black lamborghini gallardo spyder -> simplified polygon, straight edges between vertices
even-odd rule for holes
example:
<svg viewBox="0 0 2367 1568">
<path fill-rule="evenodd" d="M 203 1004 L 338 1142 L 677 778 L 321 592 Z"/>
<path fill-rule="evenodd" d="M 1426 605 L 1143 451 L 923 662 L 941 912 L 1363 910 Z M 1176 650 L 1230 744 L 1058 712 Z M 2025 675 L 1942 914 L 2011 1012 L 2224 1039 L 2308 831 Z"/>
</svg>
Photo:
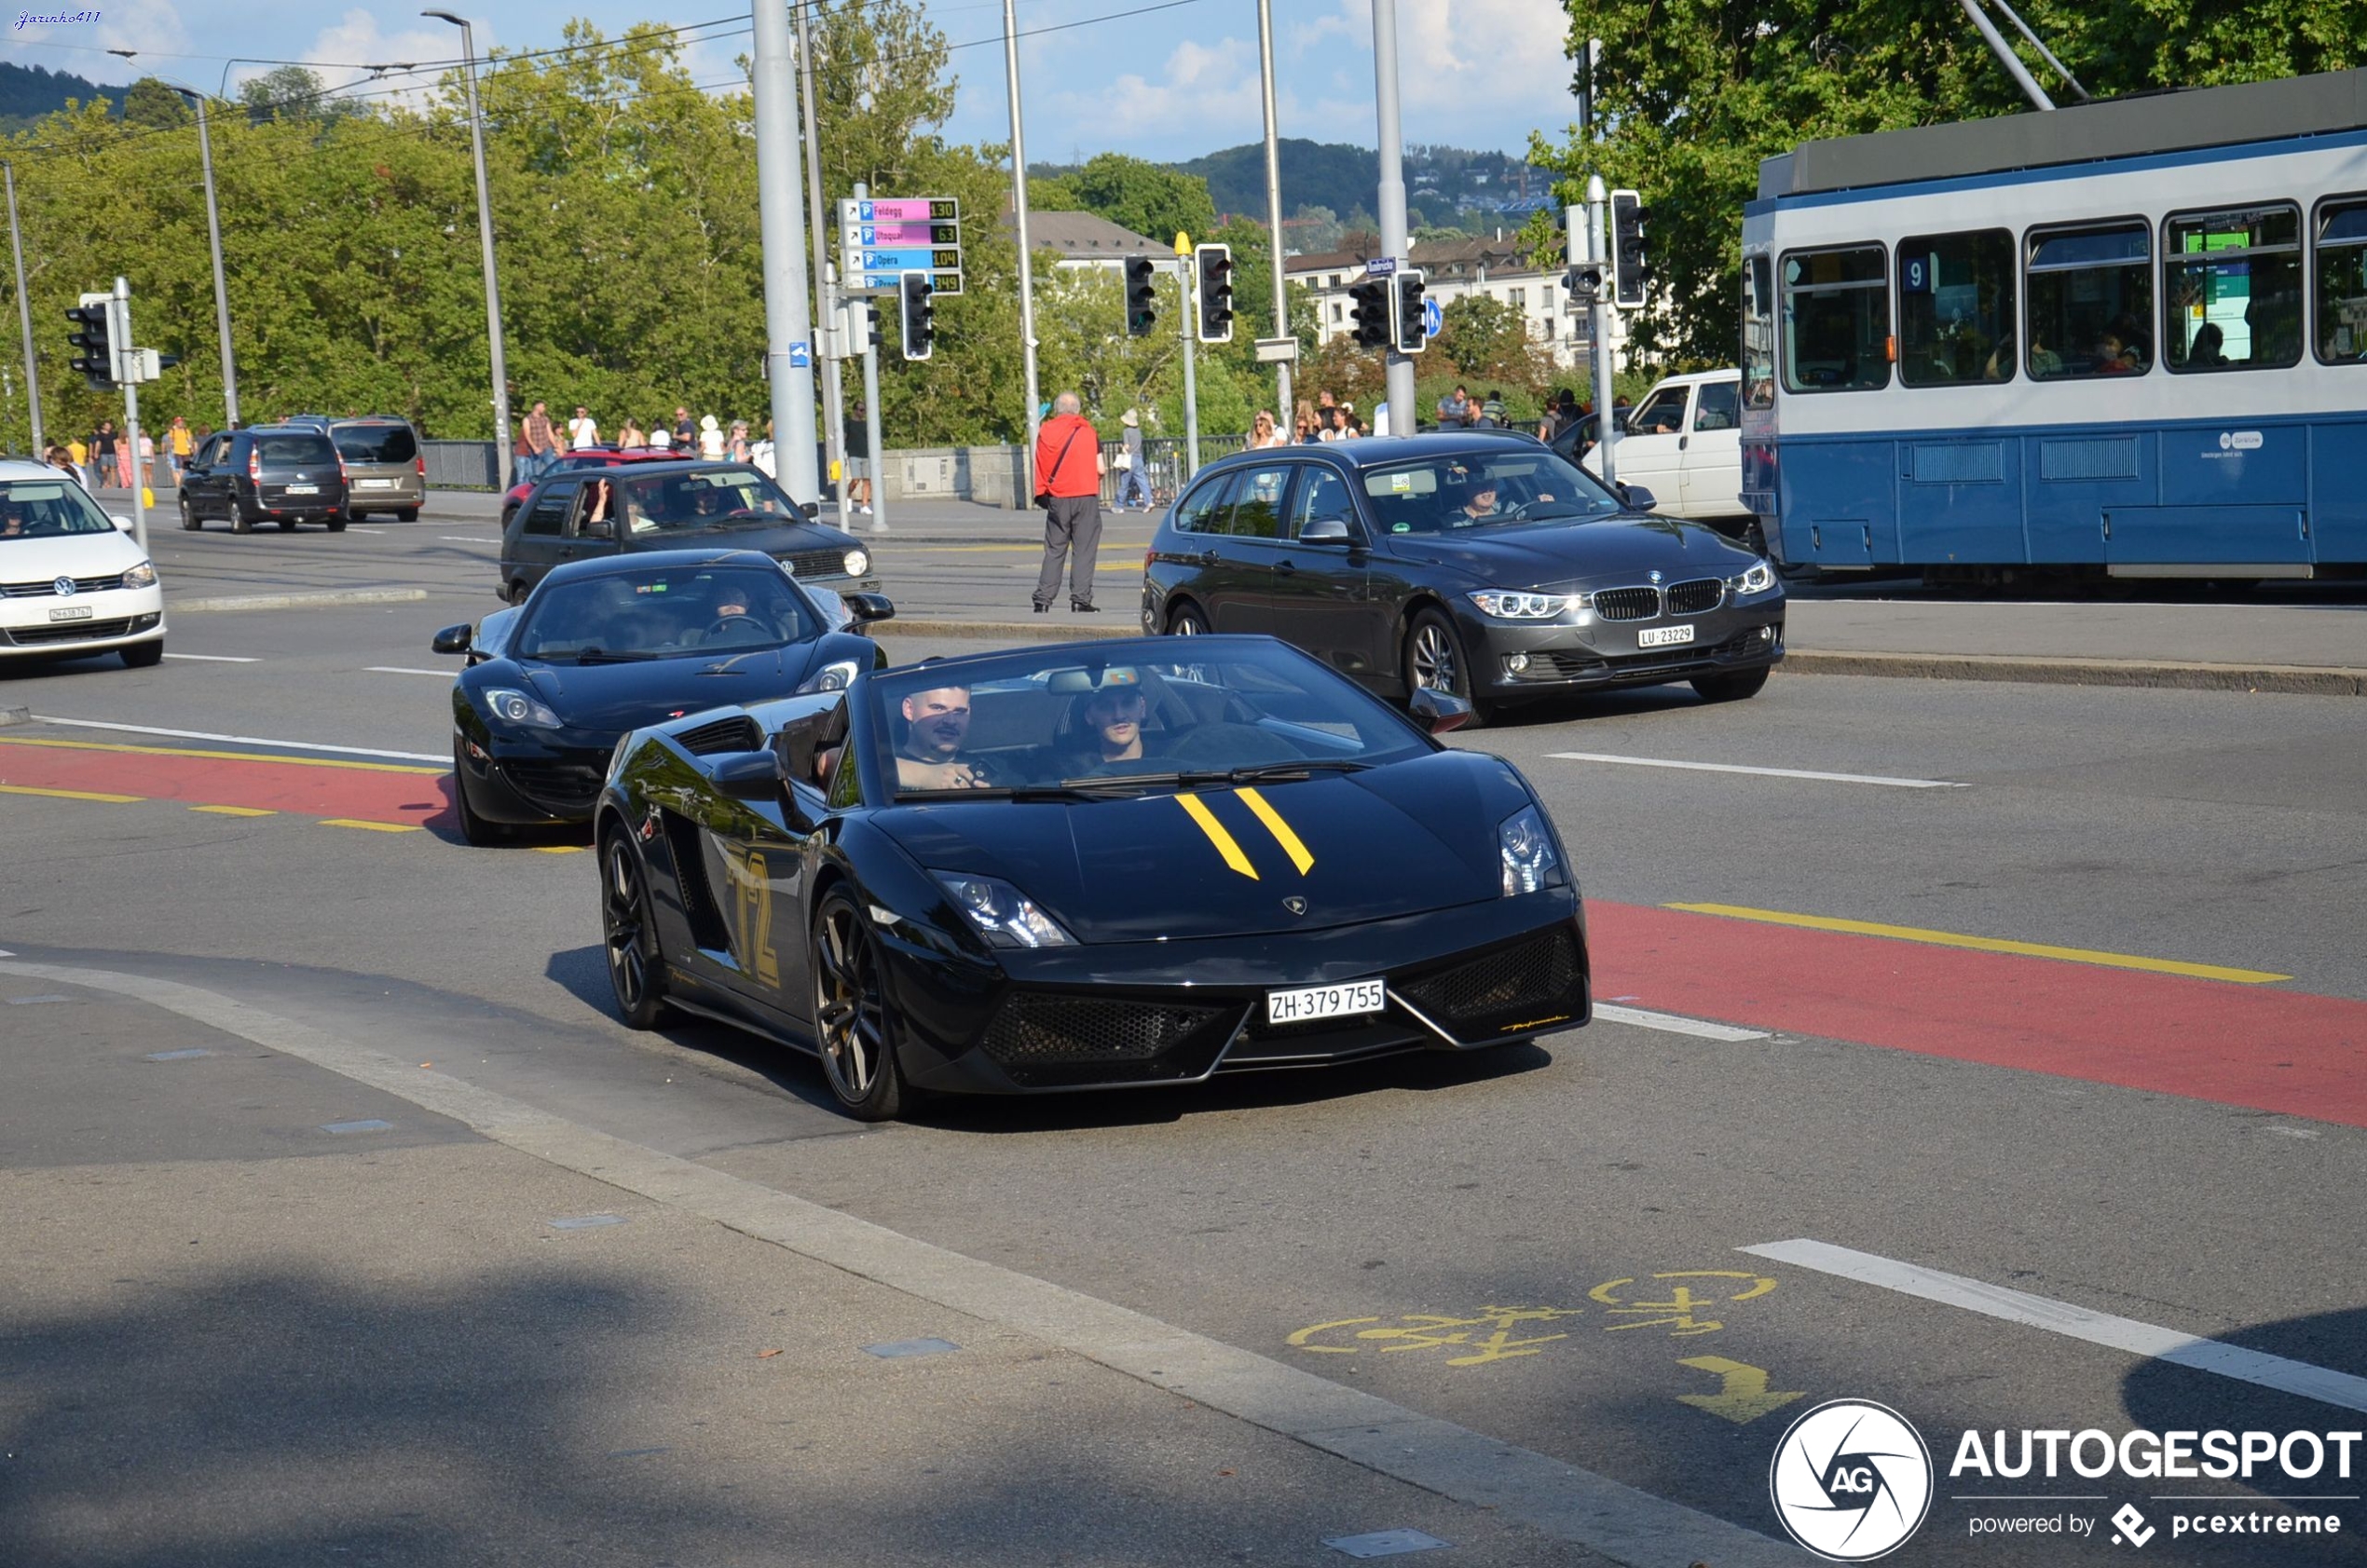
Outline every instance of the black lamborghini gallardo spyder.
<svg viewBox="0 0 2367 1568">
<path fill-rule="evenodd" d="M 848 689 L 695 714 L 627 735 L 610 760 L 595 826 L 608 964 L 621 1013 L 635 1027 L 650 1028 L 673 1006 L 816 1052 L 834 1095 L 858 1119 L 893 1118 L 920 1092 L 1020 1093 L 1201 1082 L 1214 1073 L 1334 1063 L 1404 1050 L 1466 1051 L 1572 1029 L 1591 1016 L 1589 967 L 1580 892 L 1547 813 L 1521 773 L 1500 758 L 1438 743 L 1467 713 L 1454 697 L 1417 691 L 1408 718 L 1302 653 L 1264 636 L 1074 643 L 858 673 Z"/>
</svg>

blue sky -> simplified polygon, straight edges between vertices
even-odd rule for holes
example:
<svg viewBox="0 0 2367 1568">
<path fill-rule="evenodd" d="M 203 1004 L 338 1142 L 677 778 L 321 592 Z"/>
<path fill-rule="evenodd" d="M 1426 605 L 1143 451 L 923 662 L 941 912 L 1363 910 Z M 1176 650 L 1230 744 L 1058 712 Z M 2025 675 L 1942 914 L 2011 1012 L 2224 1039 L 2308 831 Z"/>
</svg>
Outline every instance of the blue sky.
<svg viewBox="0 0 2367 1568">
<path fill-rule="evenodd" d="M 1254 0 L 1192 0 L 1170 9 L 1092 22 L 1156 0 L 1018 0 L 1021 31 L 1088 22 L 1023 40 L 1021 61 L 1030 161 L 1060 162 L 1107 149 L 1161 160 L 1185 158 L 1261 136 Z M 418 17 L 419 4 L 324 5 L 296 0 L 102 1 L 99 23 L 14 26 L 24 1 L 7 13 L 7 59 L 119 83 L 154 71 L 209 89 L 266 69 L 230 62 L 233 51 L 320 63 L 333 83 L 363 79 L 363 63 L 431 61 L 458 55 L 456 29 Z M 1403 132 L 1407 140 L 1520 153 L 1532 127 L 1558 135 L 1571 115 L 1566 12 L 1557 0 L 1398 0 Z M 1283 135 L 1372 145 L 1375 136 L 1369 0 L 1275 0 L 1279 113 Z M 654 15 L 674 25 L 735 18 L 691 49 L 691 66 L 701 82 L 730 77 L 733 57 L 747 48 L 747 11 L 724 0 L 681 0 L 663 13 L 645 0 L 464 1 L 445 7 L 478 19 L 478 46 L 525 49 L 556 45 L 567 20 L 582 16 L 609 34 Z M 1000 141 L 1007 134 L 999 0 L 928 0 L 927 10 L 952 44 L 961 89 L 950 133 L 957 141 Z M 132 62 L 108 55 L 110 47 L 141 50 Z M 63 0 L 40 0 L 41 10 L 63 10 Z"/>
</svg>

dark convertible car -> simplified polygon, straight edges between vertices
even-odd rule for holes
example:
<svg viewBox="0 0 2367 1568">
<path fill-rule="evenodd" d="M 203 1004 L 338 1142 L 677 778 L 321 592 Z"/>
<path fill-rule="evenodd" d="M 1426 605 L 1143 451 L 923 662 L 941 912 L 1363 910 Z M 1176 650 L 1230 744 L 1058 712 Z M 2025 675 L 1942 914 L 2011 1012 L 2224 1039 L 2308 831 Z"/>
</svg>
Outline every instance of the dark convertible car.
<svg viewBox="0 0 2367 1568">
<path fill-rule="evenodd" d="M 1709 702 L 1755 696 L 1784 652 L 1785 593 L 1772 564 L 1702 524 L 1653 515 L 1649 492 L 1609 488 L 1542 443 L 1516 432 L 1466 431 L 1247 451 L 1208 465 L 1157 526 L 1147 555 L 1141 620 L 1146 633 L 1269 633 L 1387 696 L 1430 688 L 1468 701 L 1483 719 L 1498 707 L 1579 689 L 1688 681 Z"/>
<path fill-rule="evenodd" d="M 893 607 L 875 594 L 841 596 L 805 588 L 769 556 L 754 551 L 651 552 L 561 566 L 546 577 L 523 607 L 436 633 L 433 651 L 468 657 L 453 689 L 455 803 L 465 839 L 477 846 L 506 841 L 516 825 L 588 820 L 619 739 L 642 726 L 731 702 L 757 702 L 811 690 L 840 690 L 885 659 L 875 643 L 847 628 L 893 616 Z M 685 745 L 723 751 L 742 749 L 744 722 L 685 737 Z"/>
<path fill-rule="evenodd" d="M 627 1022 L 647 1029 L 677 1006 L 814 1051 L 841 1105 L 860 1119 L 895 1117 L 915 1092 L 1012 1093 L 1196 1083 L 1221 1071 L 1313 1066 L 1410 1050 L 1461 1052 L 1573 1029 L 1590 1018 L 1589 962 L 1579 889 L 1540 801 L 1511 763 L 1432 739 L 1467 716 L 1458 699 L 1418 691 L 1405 716 L 1269 637 L 1099 641 L 953 659 L 859 674 L 848 690 L 691 715 L 639 731 L 617 750 L 595 817 L 605 943 L 616 1001 Z M 734 725 L 738 747 L 718 752 L 711 738 Z"/>
</svg>

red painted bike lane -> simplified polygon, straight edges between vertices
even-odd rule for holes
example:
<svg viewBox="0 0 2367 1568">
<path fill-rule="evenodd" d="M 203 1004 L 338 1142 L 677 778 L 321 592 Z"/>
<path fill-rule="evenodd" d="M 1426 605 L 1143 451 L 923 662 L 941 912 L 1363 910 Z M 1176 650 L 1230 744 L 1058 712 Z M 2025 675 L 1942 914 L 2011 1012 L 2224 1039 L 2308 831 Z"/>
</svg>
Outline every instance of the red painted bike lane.
<svg viewBox="0 0 2367 1568">
<path fill-rule="evenodd" d="M 0 736 L 0 786 L 116 795 L 414 826 L 425 826 L 449 815 L 451 782 L 449 770 L 350 760 L 251 757 L 187 748 L 137 747 Z"/>
</svg>

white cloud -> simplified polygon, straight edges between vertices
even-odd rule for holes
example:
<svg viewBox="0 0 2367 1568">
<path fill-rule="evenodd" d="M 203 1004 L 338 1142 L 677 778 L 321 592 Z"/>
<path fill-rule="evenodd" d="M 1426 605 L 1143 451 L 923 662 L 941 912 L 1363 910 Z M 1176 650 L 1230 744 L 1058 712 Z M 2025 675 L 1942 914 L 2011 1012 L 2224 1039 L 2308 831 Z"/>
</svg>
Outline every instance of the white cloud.
<svg viewBox="0 0 2367 1568">
<path fill-rule="evenodd" d="M 175 57 L 191 47 L 179 7 L 166 0 L 133 0 L 100 7 L 98 23 L 15 24 L 17 14 L 36 10 L 44 14 L 72 13 L 82 8 L 44 2 L 36 7 L 12 6 L 6 35 L 10 45 L 30 47 L 40 51 L 33 60 L 18 59 L 18 64 L 36 63 L 98 82 L 125 84 L 152 73 L 188 79 L 192 85 L 203 87 L 190 73 L 205 74 L 198 63 Z M 139 51 L 130 62 L 100 51 L 117 48 Z"/>
<path fill-rule="evenodd" d="M 1209 127 L 1246 127 L 1235 140 L 1252 139 L 1263 134 L 1257 55 L 1253 41 L 1227 38 L 1210 44 L 1186 40 L 1170 54 L 1156 81 L 1136 73 L 1118 74 L 1097 90 L 1065 89 L 1050 94 L 1053 116 L 1074 122 L 1079 134 L 1105 138 L 1091 148 L 1124 147 L 1129 141 L 1199 133 Z"/>
<path fill-rule="evenodd" d="M 463 32 L 444 22 L 409 19 L 389 30 L 372 12 L 358 7 L 347 10 L 337 20 L 323 28 L 299 54 L 331 88 L 351 89 L 337 95 L 370 103 L 404 103 L 417 108 L 428 101 L 446 66 L 427 63 L 458 61 L 463 53 Z M 499 42 L 492 25 L 473 27 L 473 46 L 481 61 Z M 239 78 L 261 74 L 263 67 L 239 70 Z M 395 67 L 381 74 L 362 68 L 370 64 Z M 422 68 L 408 72 L 399 69 L 406 64 Z"/>
</svg>

